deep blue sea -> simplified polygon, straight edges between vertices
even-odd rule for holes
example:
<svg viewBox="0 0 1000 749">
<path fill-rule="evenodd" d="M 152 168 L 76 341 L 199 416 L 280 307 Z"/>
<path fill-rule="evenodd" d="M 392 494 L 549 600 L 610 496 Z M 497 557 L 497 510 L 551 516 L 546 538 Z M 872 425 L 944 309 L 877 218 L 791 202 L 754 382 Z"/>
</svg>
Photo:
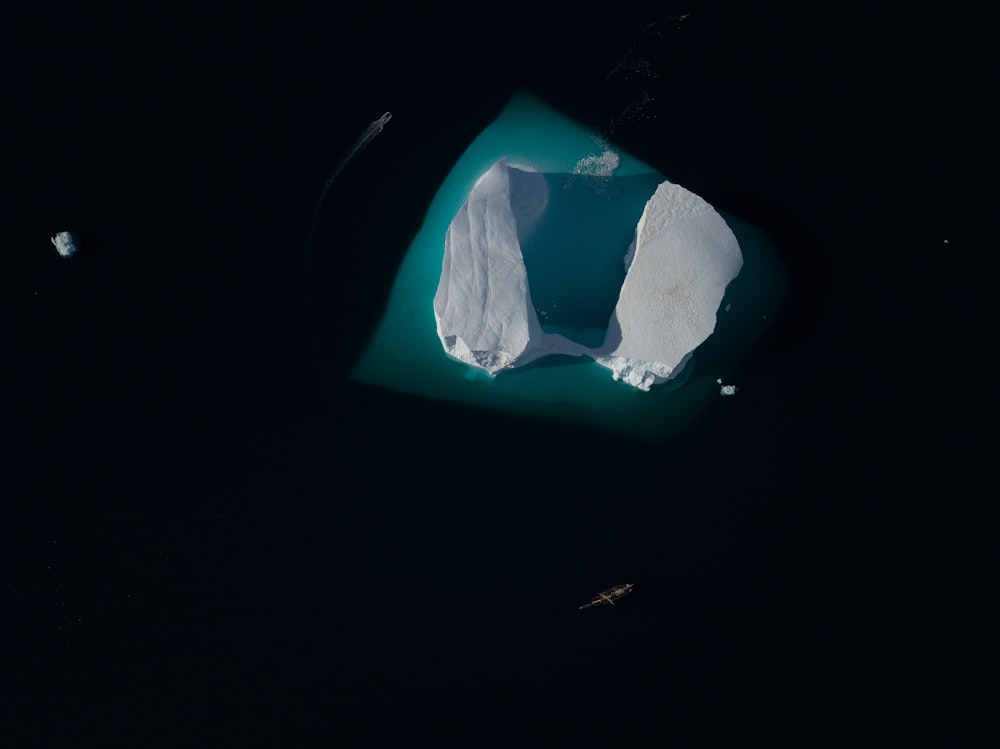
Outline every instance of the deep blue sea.
<svg viewBox="0 0 1000 749">
<path fill-rule="evenodd" d="M 756 5 L 624 3 L 591 11 L 563 2 L 417 6 L 390 2 L 344 10 L 81 9 L 0 11 L 0 67 L 5 85 L 0 392 L 0 744 L 13 747 L 344 746 L 993 746 L 996 724 L 995 566 L 990 494 L 997 399 L 989 383 L 996 359 L 989 321 L 991 82 L 994 18 L 973 4 L 933 12 L 865 6 L 776 12 Z M 605 144 L 621 155 L 622 187 L 668 177 L 714 204 L 738 236 L 747 262 L 683 386 L 637 394 L 588 362 L 558 358 L 491 380 L 443 356 L 429 307 L 440 270 L 439 235 L 478 177 L 499 154 L 541 161 L 565 210 L 596 215 L 612 203 L 597 194 L 556 188 L 582 156 L 603 154 Z M 543 242 L 528 249 L 533 297 L 554 324 L 586 337 L 611 305 L 621 278 L 591 269 L 579 274 L 595 285 L 577 299 Z M 573 243 L 624 244 L 594 266 L 620 259 L 643 200 L 607 220 L 579 226 Z M 558 138 L 506 141 L 511 101 L 532 101 Z M 48 239 L 62 229 L 79 234 L 81 252 L 63 260 Z M 635 590 L 612 606 L 578 607 L 621 582 Z M 739 386 L 736 397 L 720 397 L 717 378 Z"/>
</svg>

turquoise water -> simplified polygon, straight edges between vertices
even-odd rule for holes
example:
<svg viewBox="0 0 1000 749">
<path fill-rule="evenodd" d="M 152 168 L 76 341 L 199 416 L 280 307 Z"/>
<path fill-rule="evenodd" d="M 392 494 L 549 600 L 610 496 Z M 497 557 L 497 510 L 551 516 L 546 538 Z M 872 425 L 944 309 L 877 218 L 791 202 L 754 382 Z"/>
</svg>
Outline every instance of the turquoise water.
<svg viewBox="0 0 1000 749">
<path fill-rule="evenodd" d="M 500 158 L 544 172 L 549 185 L 550 207 L 523 244 L 532 298 L 546 330 L 562 332 L 588 345 L 600 343 L 624 276 L 624 256 L 645 203 L 665 176 L 623 151 L 613 180 L 570 174 L 581 159 L 602 154 L 606 146 L 591 132 L 529 94 L 519 93 L 463 154 L 441 186 L 398 271 L 383 318 L 352 374 L 355 379 L 399 391 L 483 407 L 519 412 L 544 418 L 577 421 L 646 439 L 674 436 L 692 424 L 719 395 L 716 377 L 726 380 L 730 369 L 763 332 L 788 282 L 767 238 L 749 225 L 724 215 L 737 237 L 744 255 L 744 270 L 729 286 L 720 311 L 715 333 L 699 348 L 681 376 L 644 393 L 613 379 L 610 371 L 585 358 L 554 356 L 493 376 L 447 357 L 436 334 L 432 304 L 441 270 L 446 230 L 479 178 Z"/>
<path fill-rule="evenodd" d="M 550 197 L 546 211 L 532 232 L 521 244 L 531 295 L 544 330 L 558 332 L 587 345 L 600 345 L 609 319 L 616 305 L 626 270 L 623 260 L 634 236 L 635 227 L 649 198 L 663 179 L 659 174 L 651 173 L 606 179 L 596 191 L 589 182 L 567 173 L 546 174 Z"/>
</svg>

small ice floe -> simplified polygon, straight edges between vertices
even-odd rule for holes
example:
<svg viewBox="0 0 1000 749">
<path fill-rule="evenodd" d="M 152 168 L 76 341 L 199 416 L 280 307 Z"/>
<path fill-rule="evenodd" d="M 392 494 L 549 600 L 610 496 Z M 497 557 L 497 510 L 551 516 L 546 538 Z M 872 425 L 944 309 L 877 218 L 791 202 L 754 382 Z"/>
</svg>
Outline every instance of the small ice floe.
<svg viewBox="0 0 1000 749">
<path fill-rule="evenodd" d="M 729 312 L 731 308 L 731 303 L 727 303 L 724 309 L 725 312 Z"/>
<path fill-rule="evenodd" d="M 736 394 L 738 390 L 738 387 L 734 385 L 725 385 L 720 377 L 717 382 L 720 386 L 720 395 L 725 396 L 732 396 Z"/>
<path fill-rule="evenodd" d="M 66 258 L 70 257 L 79 250 L 79 241 L 76 235 L 71 232 L 63 231 L 58 233 L 50 239 L 60 256 Z"/>
</svg>

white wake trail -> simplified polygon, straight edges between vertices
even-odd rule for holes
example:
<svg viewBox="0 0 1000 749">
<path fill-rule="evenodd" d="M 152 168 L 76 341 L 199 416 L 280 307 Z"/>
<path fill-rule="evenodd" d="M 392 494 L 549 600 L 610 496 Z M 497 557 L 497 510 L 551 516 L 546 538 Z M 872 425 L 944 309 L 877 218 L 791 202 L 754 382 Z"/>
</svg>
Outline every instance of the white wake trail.
<svg viewBox="0 0 1000 749">
<path fill-rule="evenodd" d="M 314 235 L 324 200 L 329 190 L 339 175 L 349 163 L 369 145 L 381 132 L 392 116 L 391 112 L 385 112 L 381 117 L 369 124 L 338 164 L 328 179 L 319 197 L 311 224 L 308 236 L 308 246 L 311 248 Z"/>
</svg>

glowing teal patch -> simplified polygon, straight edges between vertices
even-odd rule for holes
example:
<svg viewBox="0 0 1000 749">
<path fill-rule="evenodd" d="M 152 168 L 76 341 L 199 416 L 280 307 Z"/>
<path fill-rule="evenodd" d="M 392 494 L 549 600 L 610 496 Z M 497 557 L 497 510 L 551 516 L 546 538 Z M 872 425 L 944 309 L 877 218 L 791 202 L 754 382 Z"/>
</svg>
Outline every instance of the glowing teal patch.
<svg viewBox="0 0 1000 749">
<path fill-rule="evenodd" d="M 761 334 L 788 284 L 783 269 L 766 237 L 752 226 L 723 215 L 739 242 L 745 260 L 741 273 L 728 287 L 718 314 L 716 329 L 676 379 L 642 392 L 612 378 L 610 371 L 587 358 L 548 356 L 529 365 L 502 372 L 495 377 L 447 356 L 436 333 L 433 300 L 440 279 L 446 231 L 478 179 L 500 158 L 544 172 L 551 181 L 554 175 L 584 171 L 570 192 L 587 188 L 586 180 L 591 180 L 591 194 L 609 189 L 599 200 L 616 201 L 615 185 L 620 178 L 637 178 L 619 183 L 649 185 L 648 198 L 665 176 L 630 155 L 612 148 L 620 159 L 612 181 L 600 176 L 605 148 L 593 132 L 559 114 L 533 96 L 522 92 L 514 96 L 499 117 L 476 138 L 452 169 L 431 204 L 424 222 L 402 262 L 383 318 L 351 376 L 360 381 L 421 396 L 563 420 L 578 421 L 643 438 L 671 437 L 691 425 L 720 394 L 716 378 L 724 377 Z M 569 295 L 550 258 L 534 267 L 524 247 L 533 301 L 542 310 L 552 294 L 535 289 L 556 289 L 581 310 L 550 308 L 539 320 L 547 330 L 578 329 L 571 337 L 584 339 L 595 310 L 584 308 L 584 296 Z M 622 211 L 624 225 L 610 227 L 617 234 L 631 238 L 642 207 Z M 599 290 L 604 281 L 592 276 L 600 271 L 602 258 L 589 268 L 568 267 L 566 272 L 586 275 L 582 282 Z M 570 211 L 575 199 L 586 205 L 583 191 L 565 197 Z M 623 260 L 628 240 L 618 253 Z"/>
</svg>

